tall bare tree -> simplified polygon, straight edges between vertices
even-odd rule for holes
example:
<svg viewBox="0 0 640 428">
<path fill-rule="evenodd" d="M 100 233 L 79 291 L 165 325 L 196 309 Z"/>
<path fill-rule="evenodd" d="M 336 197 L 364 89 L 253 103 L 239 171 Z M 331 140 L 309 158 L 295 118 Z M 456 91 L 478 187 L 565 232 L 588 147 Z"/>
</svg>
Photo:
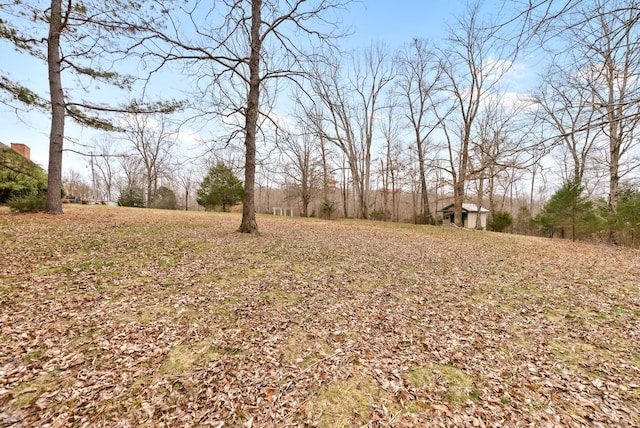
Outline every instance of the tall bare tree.
<svg viewBox="0 0 640 428">
<path fill-rule="evenodd" d="M 588 165 L 589 156 L 595 151 L 597 139 L 601 136 L 600 129 L 590 126 L 595 122 L 594 95 L 588 91 L 581 90 L 574 80 L 575 75 L 573 67 L 567 71 L 557 64 L 553 64 L 548 72 L 542 87 L 536 97 L 536 101 L 540 107 L 536 112 L 538 121 L 551 128 L 550 133 L 555 144 L 560 144 L 570 155 L 572 164 L 568 167 L 569 171 L 565 178 L 567 182 L 574 182 L 583 183 Z"/>
<path fill-rule="evenodd" d="M 155 116 L 136 114 L 123 116 L 124 139 L 130 143 L 133 150 L 140 160 L 144 171 L 144 178 L 146 190 L 146 208 L 152 207 L 153 201 L 153 196 L 158 187 L 158 181 L 172 163 L 172 150 L 178 134 L 176 130 L 171 128 L 171 123 L 166 115 L 159 115 Z"/>
<path fill-rule="evenodd" d="M 492 221 L 496 210 L 504 210 L 504 204 L 498 207 L 496 197 L 496 192 L 499 182 L 508 176 L 508 171 L 524 169 L 532 162 L 538 162 L 537 158 L 532 158 L 532 151 L 540 146 L 537 142 L 530 142 L 527 123 L 522 122 L 529 117 L 520 114 L 529 106 L 529 101 L 521 102 L 513 100 L 507 102 L 499 96 L 492 96 L 484 101 L 482 110 L 478 115 L 476 128 L 471 149 L 471 165 L 469 169 L 469 179 L 474 180 L 476 186 L 478 207 L 484 206 L 484 194 L 488 196 L 489 208 L 488 221 Z"/>
<path fill-rule="evenodd" d="M 400 137 L 400 122 L 395 115 L 395 106 L 392 104 L 388 107 L 386 116 L 380 125 L 384 139 L 384 144 L 381 162 L 381 169 L 383 208 L 384 214 L 389 213 L 391 220 L 397 222 L 399 219 L 399 212 L 400 174 L 403 167 L 403 162 L 401 158 L 403 154 L 403 146 Z M 391 210 L 389 210 L 389 202 L 391 203 Z M 391 200 L 389 201 L 389 196 L 391 196 Z"/>
<path fill-rule="evenodd" d="M 446 148 L 448 160 L 447 170 L 452 177 L 454 197 L 454 221 L 457 226 L 462 226 L 462 205 L 464 201 L 467 182 L 470 175 L 471 163 L 470 151 L 479 113 L 487 96 L 497 87 L 500 79 L 509 68 L 511 62 L 502 57 L 506 49 L 504 41 L 497 36 L 497 27 L 481 22 L 480 6 L 476 4 L 468 7 L 465 15 L 458 20 L 456 27 L 451 29 L 447 47 L 440 51 L 440 70 L 443 79 L 442 90 L 450 103 L 443 103 L 444 109 L 437 113 L 441 121 L 447 144 Z"/>
<path fill-rule="evenodd" d="M 595 121 L 594 125 L 600 124 L 608 142 L 609 195 L 608 204 L 610 213 L 614 213 L 616 209 L 621 177 L 638 165 L 623 165 L 623 159 L 637 143 L 636 129 L 640 121 L 640 82 L 638 78 L 640 71 L 640 18 L 638 1 L 629 0 L 594 0 L 592 7 L 587 3 L 576 12 L 579 25 L 570 27 L 576 59 L 580 59 L 580 82 L 593 98 L 593 106 L 597 111 L 599 120 Z"/>
<path fill-rule="evenodd" d="M 143 176 L 143 168 L 141 160 L 139 156 L 130 154 L 124 154 L 117 158 L 120 169 L 122 174 L 119 177 L 119 182 L 118 184 L 121 197 L 125 193 L 129 193 L 133 190 L 139 188 L 142 194 Z"/>
<path fill-rule="evenodd" d="M 117 172 L 117 158 L 121 156 L 115 144 L 115 140 L 108 136 L 104 136 L 96 142 L 96 153 L 91 153 L 94 168 L 98 171 L 98 181 L 102 184 L 104 197 L 105 197 L 107 201 L 113 201 L 113 190 L 115 183 Z"/>
<path fill-rule="evenodd" d="M 309 206 L 315 194 L 320 190 L 321 186 L 322 173 L 321 166 L 321 154 L 319 145 L 314 136 L 308 133 L 304 133 L 288 132 L 283 138 L 279 139 L 278 145 L 284 161 L 283 172 L 285 180 L 285 184 L 290 184 L 299 199 L 300 199 L 302 208 L 302 216 L 309 217 Z"/>
<path fill-rule="evenodd" d="M 337 59 L 316 68 L 311 80 L 311 90 L 316 98 L 316 108 L 309 110 L 307 116 L 308 125 L 322 138 L 332 143 L 344 154 L 349 167 L 357 201 L 356 214 L 359 218 L 367 219 L 369 215 L 369 197 L 371 173 L 372 146 L 384 89 L 390 84 L 395 76 L 393 64 L 389 63 L 387 50 L 384 46 L 378 45 L 367 49 L 362 56 L 354 60 L 353 67 L 347 71 Z"/>
<path fill-rule="evenodd" d="M 248 233 L 258 233 L 255 212 L 256 158 L 262 120 L 268 117 L 267 104 L 268 96 L 275 96 L 276 90 L 269 92 L 269 82 L 292 81 L 303 74 L 308 64 L 315 59 L 309 52 L 312 47 L 333 46 L 334 40 L 343 34 L 339 29 L 335 12 L 349 4 L 352 0 L 221 0 L 213 3 L 202 0 L 187 1 L 173 17 L 176 24 L 171 31 L 159 31 L 151 43 L 162 43 L 165 48 L 161 55 L 164 62 L 182 61 L 185 65 L 185 72 L 196 73 L 199 96 L 208 102 L 202 109 L 227 118 L 235 127 L 230 133 L 229 139 L 240 138 L 244 141 L 244 195 L 242 220 L 238 231 Z M 188 22 L 192 27 L 185 28 Z"/>
<path fill-rule="evenodd" d="M 438 121 L 433 114 L 429 114 L 434 110 L 433 99 L 433 93 L 436 89 L 439 81 L 439 73 L 438 60 L 433 49 L 426 40 L 414 39 L 409 45 L 405 46 L 398 56 L 399 70 L 397 85 L 397 91 L 400 105 L 404 108 L 406 120 L 409 124 L 413 135 L 414 146 L 418 159 L 420 187 L 420 210 L 419 215 L 421 222 L 427 223 L 431 216 L 426 175 L 427 175 L 426 165 L 427 145 L 429 137 L 438 127 Z"/>
</svg>

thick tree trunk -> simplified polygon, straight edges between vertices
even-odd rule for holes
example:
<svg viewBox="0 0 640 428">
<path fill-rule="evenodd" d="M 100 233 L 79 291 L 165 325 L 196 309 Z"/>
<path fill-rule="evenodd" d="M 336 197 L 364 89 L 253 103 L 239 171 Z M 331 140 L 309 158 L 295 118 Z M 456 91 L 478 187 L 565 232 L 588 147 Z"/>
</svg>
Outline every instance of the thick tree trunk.
<svg viewBox="0 0 640 428">
<path fill-rule="evenodd" d="M 477 206 L 477 210 L 476 223 L 475 230 L 483 230 L 482 221 L 481 209 L 483 204 L 484 188 L 484 178 L 480 176 L 478 185 Z"/>
<path fill-rule="evenodd" d="M 461 156 L 458 172 L 459 176 L 454 184 L 454 207 L 455 225 L 461 227 L 463 226 L 462 211 L 462 207 L 465 197 L 465 188 L 468 171 L 469 159 L 469 143 L 471 131 L 471 125 L 472 119 L 467 118 L 466 121 L 460 156 Z"/>
<path fill-rule="evenodd" d="M 61 195 L 62 181 L 62 155 L 64 136 L 65 112 L 65 105 L 64 94 L 61 80 L 60 45 L 60 36 L 63 28 L 61 0 L 51 0 L 51 14 L 49 26 L 48 45 L 48 69 L 50 93 L 52 108 L 52 116 L 51 121 L 48 172 L 48 186 L 45 211 L 50 214 L 62 214 L 62 199 Z"/>
<path fill-rule="evenodd" d="M 464 187 L 465 183 L 459 178 L 454 185 L 454 224 L 459 227 L 463 227 L 462 211 L 462 207 L 464 200 Z"/>
<path fill-rule="evenodd" d="M 420 211 L 421 221 L 425 224 L 429 223 L 431 215 L 429 205 L 428 191 L 427 187 L 425 162 L 423 150 L 422 142 L 420 138 L 419 132 L 416 132 L 416 140 L 418 152 L 418 157 L 420 180 L 421 206 Z"/>
<path fill-rule="evenodd" d="M 262 0 L 252 0 L 251 49 L 249 60 L 249 90 L 246 115 L 245 134 L 245 174 L 242 222 L 238 230 L 243 233 L 259 233 L 255 213 L 255 181 L 256 159 L 256 139 L 259 108 L 260 82 L 260 68 L 261 40 L 260 33 Z"/>
<path fill-rule="evenodd" d="M 146 208 L 151 208 L 153 201 L 153 196 L 152 198 L 153 192 L 153 185 L 150 170 L 147 170 L 147 191 Z"/>
</svg>

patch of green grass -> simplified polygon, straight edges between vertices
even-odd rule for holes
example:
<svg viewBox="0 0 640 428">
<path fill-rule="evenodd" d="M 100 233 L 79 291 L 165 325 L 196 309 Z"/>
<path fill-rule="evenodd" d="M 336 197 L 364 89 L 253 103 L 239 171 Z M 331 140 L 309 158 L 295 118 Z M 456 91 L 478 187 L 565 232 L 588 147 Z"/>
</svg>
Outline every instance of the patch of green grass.
<svg viewBox="0 0 640 428">
<path fill-rule="evenodd" d="M 174 254 L 168 254 L 159 257 L 158 264 L 161 267 L 172 267 L 177 265 L 180 261 L 182 257 L 180 255 Z"/>
<path fill-rule="evenodd" d="M 41 269 L 34 271 L 34 274 L 43 276 L 48 275 L 53 275 L 61 273 L 68 274 L 72 271 L 70 267 L 64 266 L 56 266 L 54 267 L 53 267 Z"/>
<path fill-rule="evenodd" d="M 36 398 L 41 395 L 43 391 L 48 391 L 52 389 L 59 376 L 64 371 L 61 369 L 55 369 L 46 373 L 31 381 L 26 382 L 22 382 L 12 389 L 12 395 L 15 397 L 11 404 L 13 408 L 20 407 L 26 407 L 31 406 Z"/>
<path fill-rule="evenodd" d="M 299 297 L 297 294 L 278 289 L 274 289 L 259 294 L 259 297 L 264 300 L 271 305 L 279 309 L 281 309 L 286 306 L 294 303 L 298 301 Z"/>
<path fill-rule="evenodd" d="M 371 418 L 371 404 L 389 401 L 388 393 L 379 386 L 374 379 L 364 375 L 356 375 L 346 380 L 336 381 L 325 387 L 305 404 L 305 409 L 312 414 L 317 415 L 319 427 L 331 427 L 366 426 Z M 389 410 L 393 411 L 393 406 L 388 406 Z"/>
<path fill-rule="evenodd" d="M 620 306 L 614 305 L 610 308 L 613 313 L 622 314 L 630 312 L 625 308 Z"/>
<path fill-rule="evenodd" d="M 430 386 L 432 382 L 433 374 L 433 369 L 430 367 L 424 367 L 412 370 L 407 374 L 408 382 L 415 387 L 420 388 L 425 388 Z"/>
<path fill-rule="evenodd" d="M 433 370 L 440 372 L 447 387 L 444 397 L 448 402 L 464 402 L 468 400 L 479 400 L 479 391 L 474 386 L 474 381 L 472 377 L 466 374 L 457 368 L 449 365 L 439 365 Z"/>
<path fill-rule="evenodd" d="M 176 345 L 170 349 L 168 355 L 162 363 L 159 369 L 159 373 L 165 375 L 178 375 L 187 373 L 191 371 L 197 359 L 197 354 L 195 354 L 190 346 L 186 345 Z"/>
<path fill-rule="evenodd" d="M 34 401 L 38 395 L 38 392 L 32 389 L 28 389 L 23 392 L 14 390 L 13 395 L 16 397 L 11 404 L 15 407 L 26 407 L 30 405 Z"/>
<path fill-rule="evenodd" d="M 5 296 L 11 294 L 11 293 L 19 291 L 20 289 L 19 287 L 2 284 L 0 287 L 0 296 Z M 4 279 L 6 277 L 0 277 L 0 279 Z"/>
<path fill-rule="evenodd" d="M 187 374 L 204 365 L 219 358 L 223 354 L 236 355 L 242 352 L 237 349 L 219 349 L 211 345 L 206 341 L 202 341 L 194 344 L 180 344 L 171 348 L 158 370 L 158 374 L 171 376 Z"/>
<path fill-rule="evenodd" d="M 586 343 L 578 339 L 573 339 L 564 337 L 551 341 L 547 345 L 554 356 L 565 364 L 591 377 L 600 375 L 594 371 L 598 368 L 597 360 L 614 360 L 614 355 L 610 350 L 599 347 L 592 344 Z M 594 370 L 588 369 L 591 365 Z"/>
<path fill-rule="evenodd" d="M 98 251 L 104 248 L 105 244 L 104 240 L 97 238 L 83 238 L 80 242 L 79 250 L 86 253 Z"/>
<path fill-rule="evenodd" d="M 0 232 L 0 241 L 4 241 L 13 239 L 15 236 L 16 235 L 4 232 Z"/>
<path fill-rule="evenodd" d="M 186 251 L 195 255 L 201 256 L 210 253 L 215 246 L 214 244 L 208 242 L 196 241 L 179 241 L 174 245 L 180 250 Z"/>
<path fill-rule="evenodd" d="M 33 362 L 39 360 L 42 355 L 46 352 L 46 349 L 42 348 L 37 348 L 33 350 L 24 355 L 24 357 L 25 361 L 29 362 Z"/>
<path fill-rule="evenodd" d="M 433 363 L 423 367 L 416 368 L 408 372 L 406 376 L 409 383 L 417 388 L 431 389 L 438 384 L 444 384 L 445 390 L 442 394 L 442 398 L 449 403 L 458 403 L 470 400 L 474 401 L 479 399 L 480 395 L 479 391 L 475 387 L 475 382 L 473 378 L 454 366 L 438 364 Z"/>
</svg>

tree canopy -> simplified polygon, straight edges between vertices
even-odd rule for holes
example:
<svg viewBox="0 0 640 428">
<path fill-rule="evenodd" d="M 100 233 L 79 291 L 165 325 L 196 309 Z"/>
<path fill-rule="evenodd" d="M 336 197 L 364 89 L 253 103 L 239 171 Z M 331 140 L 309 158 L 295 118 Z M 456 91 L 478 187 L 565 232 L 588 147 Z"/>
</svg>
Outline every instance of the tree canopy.
<svg viewBox="0 0 640 428">
<path fill-rule="evenodd" d="M 207 210 L 212 210 L 219 208 L 223 211 L 227 211 L 230 206 L 237 204 L 243 200 L 244 192 L 243 184 L 235 175 L 232 169 L 228 167 L 220 162 L 210 169 L 208 174 L 203 180 L 197 192 L 197 202 Z"/>
</svg>

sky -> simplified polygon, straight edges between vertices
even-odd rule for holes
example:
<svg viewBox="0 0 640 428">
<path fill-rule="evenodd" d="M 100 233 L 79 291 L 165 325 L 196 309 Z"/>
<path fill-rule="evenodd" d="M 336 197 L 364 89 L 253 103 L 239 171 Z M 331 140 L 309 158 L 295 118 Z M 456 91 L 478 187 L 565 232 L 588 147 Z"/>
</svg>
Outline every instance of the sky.
<svg viewBox="0 0 640 428">
<path fill-rule="evenodd" d="M 396 48 L 416 37 L 429 39 L 433 41 L 441 40 L 446 35 L 449 23 L 454 22 L 454 16 L 464 11 L 465 2 L 456 0 L 365 0 L 354 4 L 343 15 L 343 22 L 351 31 L 349 42 L 355 48 L 363 48 L 374 42 L 383 42 L 392 48 Z M 31 149 L 32 160 L 46 168 L 48 161 L 49 114 L 38 112 L 22 112 L 18 113 L 0 104 L 0 141 L 6 144 L 21 143 L 28 145 Z M 27 86 L 39 89 L 46 95 L 47 87 L 47 65 L 33 59 L 16 54 L 10 44 L 5 41 L 0 41 L 0 70 L 15 78 L 20 77 Z M 66 135 L 79 144 L 65 142 L 65 148 L 85 152 L 89 150 L 84 145 L 90 144 L 99 135 L 95 130 L 85 129 L 66 119 Z M 65 153 L 63 160 L 63 173 L 72 170 L 85 174 L 88 167 L 87 159 L 71 153 Z M 484 1 L 483 8 L 491 13 L 497 10 L 502 0 Z"/>
</svg>

